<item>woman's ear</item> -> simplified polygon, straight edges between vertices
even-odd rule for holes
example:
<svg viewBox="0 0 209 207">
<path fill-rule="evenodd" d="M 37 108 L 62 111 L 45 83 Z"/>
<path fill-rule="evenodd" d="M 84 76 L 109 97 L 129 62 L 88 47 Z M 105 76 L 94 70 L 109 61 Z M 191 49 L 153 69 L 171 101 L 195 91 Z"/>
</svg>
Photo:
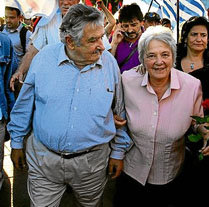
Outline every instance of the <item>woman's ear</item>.
<svg viewBox="0 0 209 207">
<path fill-rule="evenodd" d="M 69 48 L 69 49 L 73 50 L 75 48 L 75 44 L 71 37 L 69 36 L 67 36 L 66 39 L 66 43 Z"/>
</svg>

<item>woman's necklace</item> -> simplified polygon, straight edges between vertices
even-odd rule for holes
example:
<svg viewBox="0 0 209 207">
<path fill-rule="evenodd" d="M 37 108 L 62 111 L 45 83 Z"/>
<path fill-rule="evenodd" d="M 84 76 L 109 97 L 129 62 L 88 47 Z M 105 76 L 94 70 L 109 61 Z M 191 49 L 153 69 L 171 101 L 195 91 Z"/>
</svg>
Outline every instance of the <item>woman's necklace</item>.
<svg viewBox="0 0 209 207">
<path fill-rule="evenodd" d="M 190 66 L 191 70 L 194 70 L 194 63 L 191 63 Z"/>
</svg>

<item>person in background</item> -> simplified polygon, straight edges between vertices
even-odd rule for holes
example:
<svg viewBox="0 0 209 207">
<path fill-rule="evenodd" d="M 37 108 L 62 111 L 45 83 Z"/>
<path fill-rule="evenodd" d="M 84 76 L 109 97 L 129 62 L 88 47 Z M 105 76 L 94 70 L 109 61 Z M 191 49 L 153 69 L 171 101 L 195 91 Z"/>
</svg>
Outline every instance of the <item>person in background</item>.
<svg viewBox="0 0 209 207">
<path fill-rule="evenodd" d="M 144 21 L 144 29 L 146 30 L 149 26 L 153 26 L 160 25 L 161 23 L 161 19 L 159 15 L 160 14 L 158 14 L 155 12 L 147 12 L 144 16 L 143 23 Z"/>
<path fill-rule="evenodd" d="M 22 25 L 21 21 L 22 17 L 21 12 L 16 2 L 6 2 L 5 5 L 5 19 L 6 25 L 3 31 L 2 32 L 8 35 L 12 42 L 18 59 L 18 65 L 20 64 L 25 53 L 26 53 L 29 42 L 30 39 L 29 39 L 32 33 Z"/>
<path fill-rule="evenodd" d="M 62 18 L 66 13 L 68 11 L 69 7 L 75 4 L 78 4 L 80 0 L 57 0 L 59 5 L 58 9 L 54 15 L 52 15 L 51 19 L 43 18 L 43 16 L 36 26 L 36 28 L 31 37 L 31 40 L 32 44 L 30 44 L 28 50 L 23 59 L 15 74 L 12 77 L 10 81 L 10 86 L 13 91 L 15 91 L 15 82 L 18 81 L 22 83 L 23 80 L 25 75 L 26 75 L 33 57 L 44 47 L 48 45 L 56 43 L 60 41 L 59 36 L 59 29 L 62 19 Z"/>
<path fill-rule="evenodd" d="M 2 17 L 0 17 L 0 32 L 3 31 L 5 25 L 4 22 L 4 18 Z"/>
<path fill-rule="evenodd" d="M 138 54 L 137 47 L 139 39 L 143 31 L 142 28 L 143 15 L 139 6 L 135 3 L 134 3 L 130 5 L 125 5 L 120 8 L 119 13 L 119 18 L 118 16 L 119 23 L 113 34 L 111 42 L 112 49 L 111 50 L 112 55 L 116 58 L 117 61 L 120 68 L 121 73 L 134 67 L 140 64 L 139 60 L 138 59 Z"/>
<path fill-rule="evenodd" d="M 104 12 L 105 16 L 105 25 L 104 23 L 105 30 L 105 34 L 107 37 L 108 38 L 109 38 L 116 24 L 116 20 L 113 15 L 104 4 L 102 0 L 99 0 L 95 3 L 97 3 L 99 9 L 100 7 L 103 12 Z"/>
<path fill-rule="evenodd" d="M 32 19 L 28 17 L 24 17 L 22 24 L 30 31 L 33 32 L 33 24 Z"/>
<path fill-rule="evenodd" d="M 60 29 L 60 37 L 62 42 L 45 47 L 35 56 L 33 60 L 17 100 L 11 114 L 11 120 L 8 125 L 8 130 L 11 136 L 11 145 L 12 149 L 11 156 L 15 167 L 20 168 L 25 166 L 23 147 L 23 139 L 33 125 L 33 132 L 27 141 L 26 156 L 28 167 L 28 190 L 31 201 L 31 206 L 35 207 L 46 206 L 58 206 L 68 183 L 71 187 L 75 200 L 75 206 L 91 207 L 102 206 L 102 196 L 107 180 L 107 168 L 109 160 L 109 173 L 113 178 L 118 176 L 122 170 L 124 154 L 132 145 L 131 140 L 124 128 L 116 129 L 114 124 L 113 113 L 123 117 L 125 115 L 120 73 L 116 60 L 104 47 L 102 39 L 104 32 L 104 16 L 98 9 L 81 4 L 77 4 L 70 7 L 62 22 Z"/>
<path fill-rule="evenodd" d="M 209 35 L 209 21 L 204 17 L 193 16 L 183 24 L 180 37 L 181 37 L 180 41 L 177 48 L 177 53 L 176 68 L 197 78 L 201 81 L 203 93 L 203 99 L 209 99 Z M 207 191 L 201 190 L 203 185 L 205 186 L 209 185 L 209 181 L 208 177 L 209 171 L 209 158 L 205 157 L 200 161 L 197 160 L 197 151 L 203 146 L 196 143 L 186 142 L 187 148 L 187 153 L 185 169 L 185 187 L 187 192 L 194 194 L 195 191 L 195 196 L 190 197 L 188 200 L 188 205 L 192 207 L 199 206 L 207 206 L 208 204 L 206 197 L 207 197 Z M 209 115 L 207 110 L 204 115 Z M 189 134 L 190 130 L 186 133 Z M 192 182 L 192 188 L 190 187 Z"/>
<path fill-rule="evenodd" d="M 116 207 L 136 206 L 137 205 L 146 207 L 149 206 L 173 207 L 188 206 L 182 205 L 186 198 L 187 192 L 182 191 L 181 169 L 184 163 L 185 149 L 185 132 L 189 129 L 191 125 L 206 138 L 209 134 L 209 130 L 206 130 L 203 125 L 196 125 L 191 117 L 192 115 L 203 116 L 201 84 L 199 80 L 185 73 L 174 68 L 174 64 L 176 59 L 176 42 L 170 29 L 160 25 L 158 26 L 151 26 L 144 32 L 140 38 L 138 48 L 140 61 L 143 66 L 138 66 L 122 74 L 122 83 L 124 91 L 124 97 L 127 122 L 130 137 L 133 139 L 134 145 L 125 155 L 123 172 L 117 180 L 115 202 Z M 206 157 L 209 155 L 209 146 L 202 151 Z"/>
<path fill-rule="evenodd" d="M 104 19 L 105 35 L 103 37 L 103 42 L 106 50 L 111 51 L 111 46 L 109 42 L 109 37 L 116 23 L 116 21 L 113 15 L 112 14 L 104 4 L 102 0 L 98 0 L 96 3 L 98 8 L 102 10 L 103 11 L 105 15 Z"/>
<path fill-rule="evenodd" d="M 4 148 L 4 144 L 6 133 L 6 125 L 9 119 L 10 113 L 11 110 L 15 102 L 15 100 L 14 93 L 10 90 L 9 83 L 10 78 L 17 68 L 17 60 L 12 43 L 10 39 L 6 34 L 0 33 L 0 191 L 2 186 L 4 178 L 3 170 Z"/>
<path fill-rule="evenodd" d="M 162 26 L 168 27 L 168 28 L 172 29 L 171 22 L 168 18 L 162 18 L 161 21 Z"/>
</svg>

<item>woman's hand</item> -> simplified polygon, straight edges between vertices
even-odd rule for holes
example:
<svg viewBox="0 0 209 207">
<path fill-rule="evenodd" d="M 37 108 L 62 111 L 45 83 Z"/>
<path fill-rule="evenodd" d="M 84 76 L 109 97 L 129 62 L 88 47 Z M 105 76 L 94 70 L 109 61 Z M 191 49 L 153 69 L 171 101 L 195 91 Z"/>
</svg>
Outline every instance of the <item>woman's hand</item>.
<svg viewBox="0 0 209 207">
<path fill-rule="evenodd" d="M 208 156 L 209 154 L 209 146 L 207 146 L 207 143 L 209 139 L 209 130 L 205 128 L 208 127 L 209 127 L 209 123 L 203 123 L 205 124 L 201 124 L 199 125 L 197 131 L 198 129 L 198 132 L 202 135 L 203 139 L 203 146 L 201 150 L 200 150 L 204 156 Z"/>
</svg>

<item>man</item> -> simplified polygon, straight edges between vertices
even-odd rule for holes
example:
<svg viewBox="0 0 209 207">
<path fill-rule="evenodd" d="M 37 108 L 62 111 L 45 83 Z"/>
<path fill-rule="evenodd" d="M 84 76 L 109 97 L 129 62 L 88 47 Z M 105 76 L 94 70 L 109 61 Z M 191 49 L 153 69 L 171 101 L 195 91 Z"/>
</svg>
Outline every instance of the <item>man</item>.
<svg viewBox="0 0 209 207">
<path fill-rule="evenodd" d="M 14 104 L 15 100 L 14 93 L 10 90 L 9 85 L 9 81 L 12 75 L 16 69 L 17 67 L 17 61 L 12 44 L 11 40 L 9 38 L 6 34 L 0 33 L 0 189 L 1 189 L 3 182 L 3 168 L 4 148 L 4 144 L 6 124 L 9 118 L 9 114 Z"/>
<path fill-rule="evenodd" d="M 12 152 L 11 156 L 15 167 L 19 168 L 25 165 L 23 149 L 23 137 L 30 131 L 32 122 L 33 132 L 28 139 L 26 151 L 27 161 L 29 167 L 28 176 L 28 190 L 31 200 L 31 205 L 36 207 L 45 206 L 58 206 L 68 183 L 71 187 L 76 199 L 76 206 L 101 206 L 102 196 L 107 179 L 106 170 L 110 154 L 111 157 L 109 171 L 113 178 L 119 175 L 123 165 L 124 154 L 131 145 L 131 140 L 123 129 L 116 129 L 114 124 L 113 113 L 124 118 L 124 111 L 119 68 L 113 56 L 104 48 L 102 38 L 104 34 L 104 19 L 102 13 L 95 8 L 79 4 L 71 7 L 63 19 L 60 31 L 61 43 L 47 46 L 35 56 L 11 115 L 11 120 L 8 127 L 11 137 Z M 111 141 L 111 149 L 109 144 Z"/>
<path fill-rule="evenodd" d="M 21 22 L 21 20 L 22 16 L 17 4 L 14 2 L 6 2 L 5 11 L 5 19 L 6 25 L 3 31 L 2 32 L 8 35 L 12 42 L 18 59 L 18 63 L 19 65 L 27 49 L 27 46 L 29 42 L 29 37 L 30 37 L 32 33 L 24 27 L 23 26 Z"/>
<path fill-rule="evenodd" d="M 111 44 L 112 48 L 111 52 L 115 57 L 117 61 L 120 68 L 121 73 L 122 73 L 126 70 L 128 70 L 140 64 L 139 60 L 138 59 L 138 53 L 137 49 L 138 41 L 142 33 L 142 27 L 143 15 L 140 8 L 137 4 L 134 3 L 130 5 L 124 5 L 119 11 L 119 15 L 118 19 L 120 24 L 119 24 L 118 28 L 114 32 Z"/>
<path fill-rule="evenodd" d="M 147 12 L 144 17 L 144 29 L 146 30 L 149 26 L 153 26 L 160 25 L 161 23 L 161 19 L 159 15 L 160 14 L 158 14 L 155 12 Z"/>
</svg>

